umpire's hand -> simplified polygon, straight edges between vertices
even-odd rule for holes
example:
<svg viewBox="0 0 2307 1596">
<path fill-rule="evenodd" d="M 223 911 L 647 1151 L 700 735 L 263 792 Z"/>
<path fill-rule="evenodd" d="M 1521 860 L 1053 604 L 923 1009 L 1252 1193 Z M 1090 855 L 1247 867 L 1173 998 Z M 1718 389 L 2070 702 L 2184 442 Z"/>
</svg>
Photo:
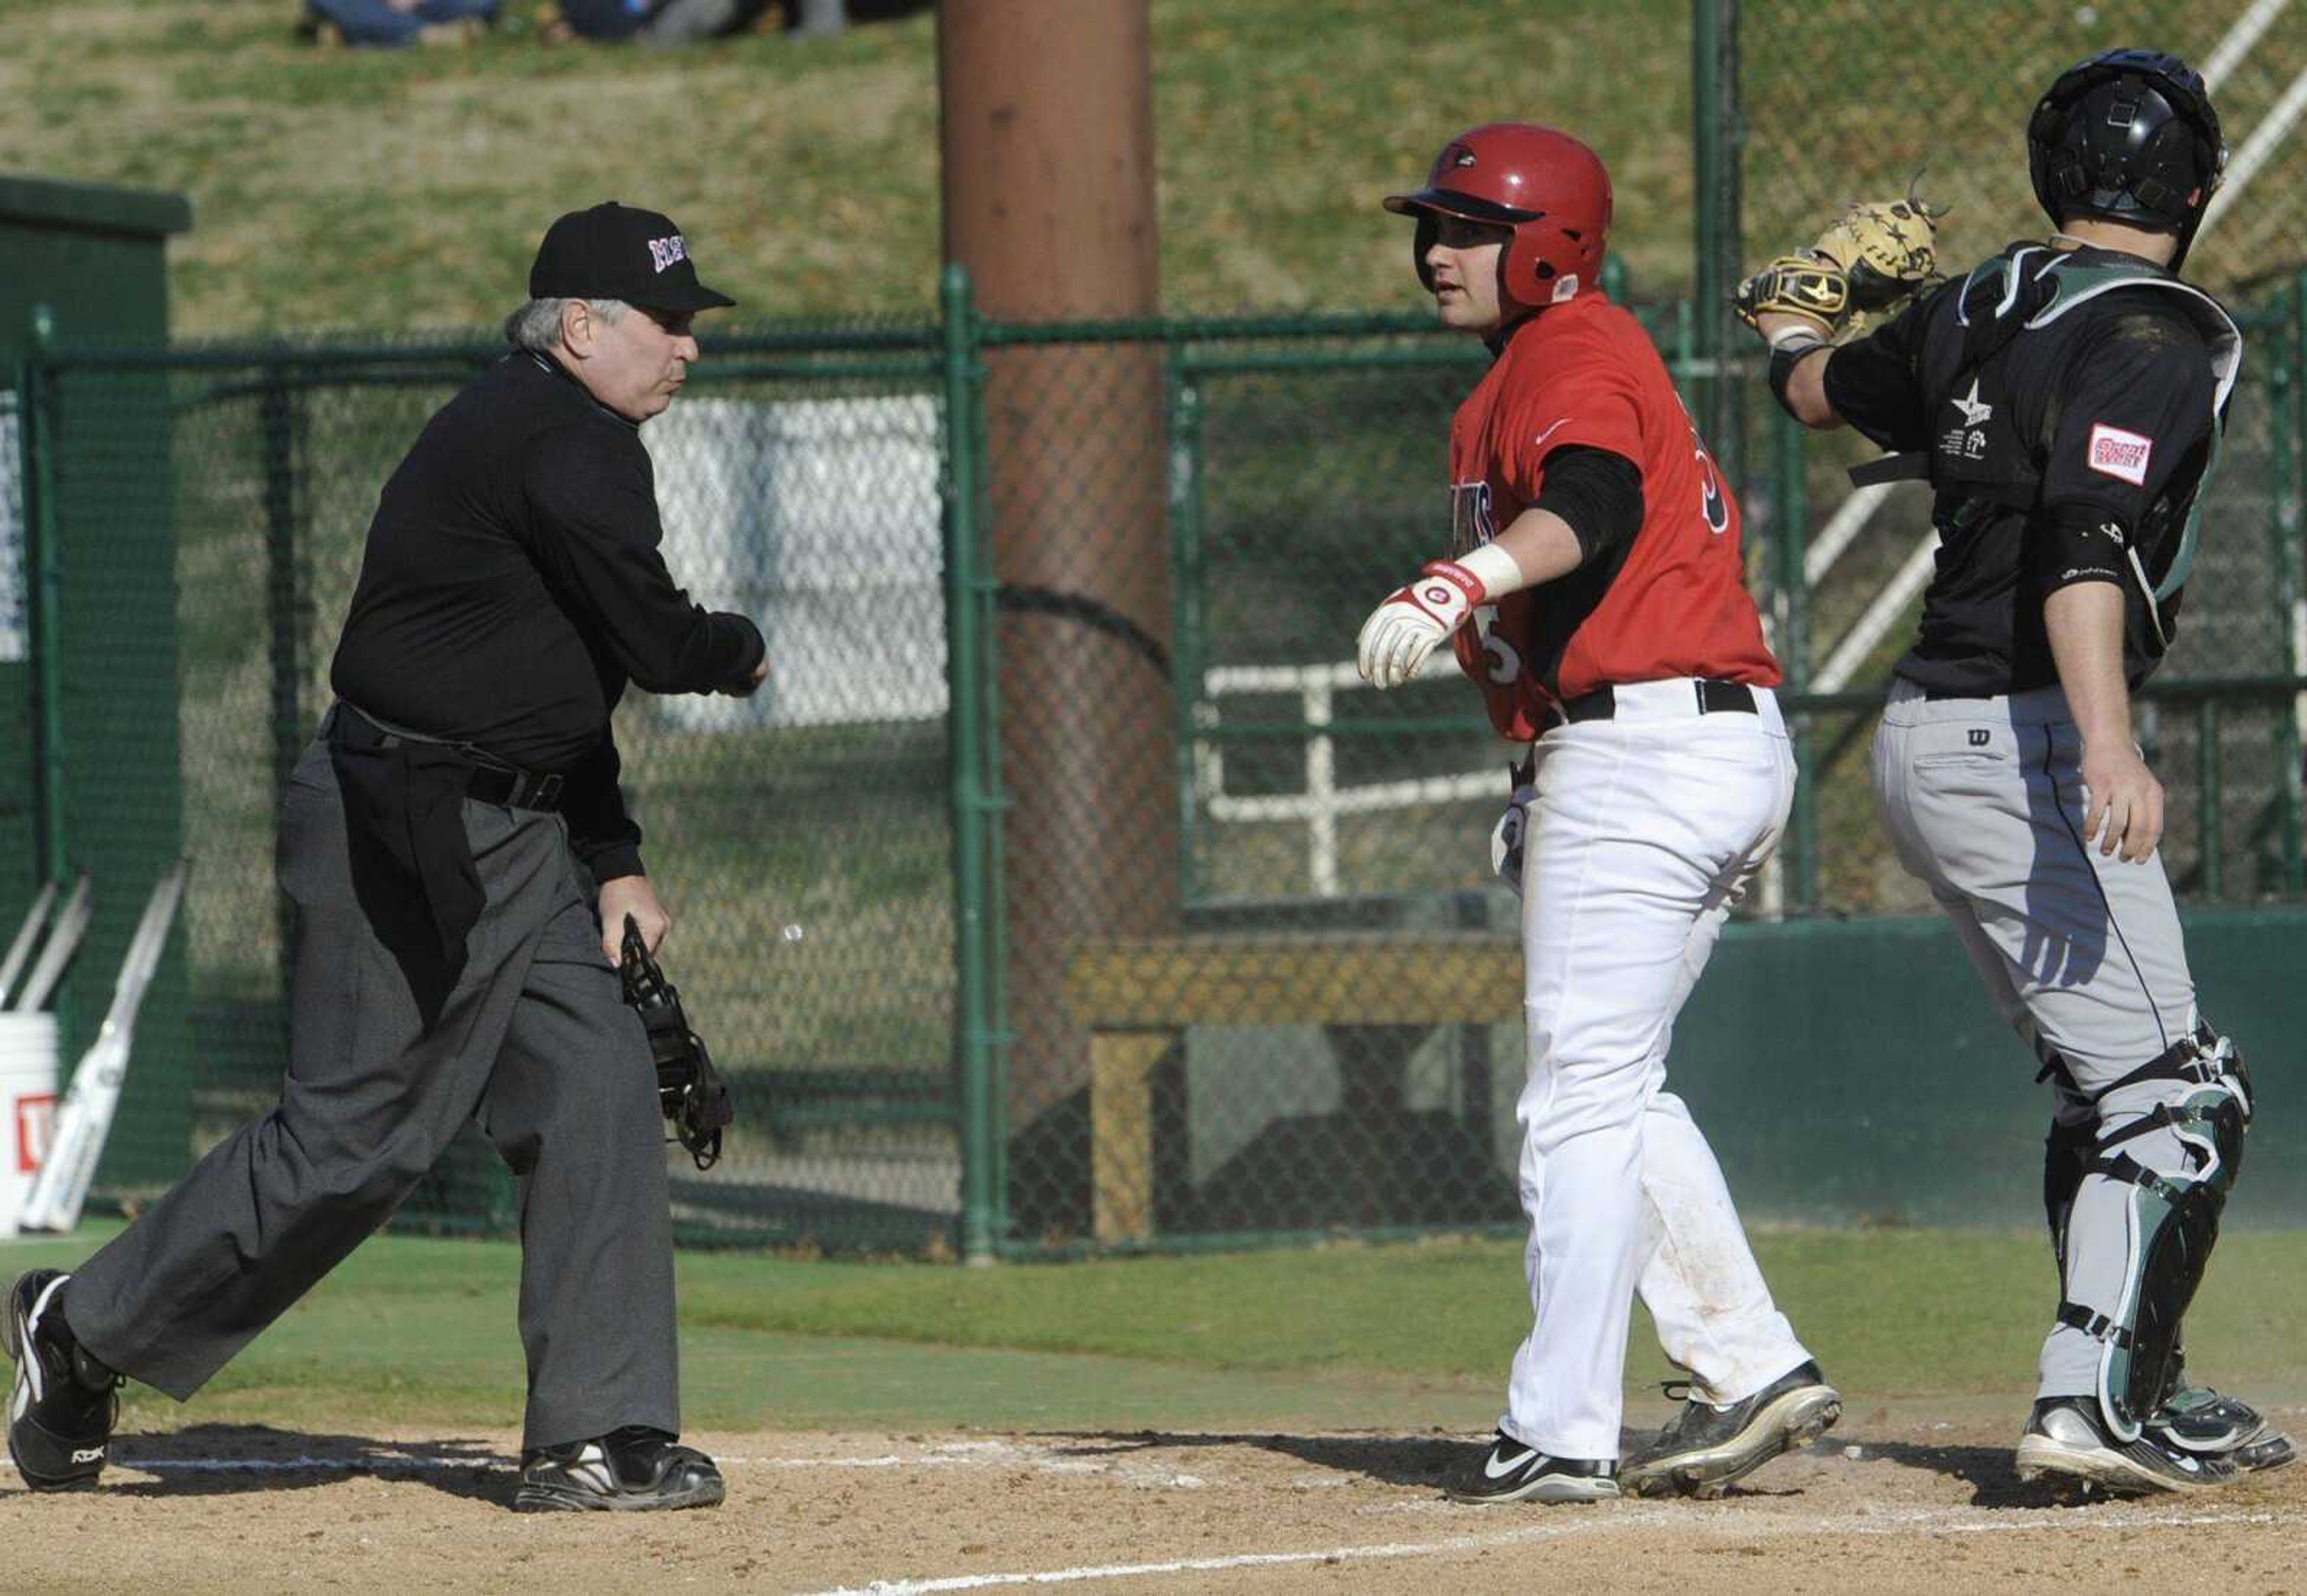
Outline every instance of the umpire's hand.
<svg viewBox="0 0 2307 1596">
<path fill-rule="evenodd" d="M 602 932 L 600 948 L 607 963 L 613 968 L 621 965 L 622 933 L 626 915 L 631 915 L 652 957 L 670 929 L 670 918 L 646 876 L 633 875 L 612 880 L 601 885 L 597 903 Z"/>
</svg>

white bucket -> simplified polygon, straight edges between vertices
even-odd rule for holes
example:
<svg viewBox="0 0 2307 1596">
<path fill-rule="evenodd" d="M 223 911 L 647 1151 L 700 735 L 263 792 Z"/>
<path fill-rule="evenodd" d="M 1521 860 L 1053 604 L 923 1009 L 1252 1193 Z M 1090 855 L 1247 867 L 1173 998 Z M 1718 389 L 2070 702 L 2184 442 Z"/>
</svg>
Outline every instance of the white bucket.
<svg viewBox="0 0 2307 1596">
<path fill-rule="evenodd" d="M 47 1152 L 54 1123 L 58 1082 L 58 1037 L 55 1016 L 46 1013 L 0 1013 L 0 1238 L 17 1234 L 20 1214 L 36 1173 Z"/>
</svg>

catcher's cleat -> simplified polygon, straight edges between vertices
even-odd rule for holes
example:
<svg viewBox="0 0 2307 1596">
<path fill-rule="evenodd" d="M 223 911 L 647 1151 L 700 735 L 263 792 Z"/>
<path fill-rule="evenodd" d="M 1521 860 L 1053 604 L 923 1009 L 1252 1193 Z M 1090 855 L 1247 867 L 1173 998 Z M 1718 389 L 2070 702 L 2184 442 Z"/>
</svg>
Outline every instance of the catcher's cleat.
<svg viewBox="0 0 2307 1596">
<path fill-rule="evenodd" d="M 524 1456 L 520 1485 L 513 1504 L 515 1511 L 648 1511 L 713 1506 L 725 1499 L 724 1480 L 714 1463 L 699 1451 L 675 1444 L 674 1437 L 662 1431 L 638 1426 L 623 1428 L 600 1438 L 533 1450 Z"/>
<path fill-rule="evenodd" d="M 8 1449 L 25 1484 L 33 1490 L 58 1490 L 94 1485 L 104 1466 L 117 1412 L 118 1377 L 87 1352 L 73 1337 L 61 1311 L 63 1288 L 70 1276 L 52 1269 L 29 1271 L 17 1278 L 9 1292 L 4 1322 L 5 1346 L 16 1367 L 6 1429 Z"/>
<path fill-rule="evenodd" d="M 1645 1453 L 1627 1465 L 1622 1480 L 1638 1494 L 1651 1497 L 1676 1493 L 1711 1499 L 1771 1459 L 1815 1440 L 1840 1419 L 1841 1400 L 1815 1361 L 1806 1361 L 1749 1397 L 1721 1407 L 1691 1397 Z"/>
<path fill-rule="evenodd" d="M 2199 1491 L 2232 1484 L 2237 1477 L 2236 1465 L 2218 1455 L 2199 1455 L 2161 1445 L 2150 1432 L 2126 1445 L 2106 1429 L 2093 1397 L 2045 1398 L 2036 1402 L 2017 1448 L 2017 1474 L 2023 1481 L 2050 1475 L 2127 1495 Z"/>
<path fill-rule="evenodd" d="M 2264 1472 L 2283 1467 L 2297 1461 L 2297 1449 L 2288 1434 L 2269 1430 L 2247 1443 L 2218 1454 L 2241 1473 Z"/>
<path fill-rule="evenodd" d="M 2230 1454 L 2259 1439 L 2268 1429 L 2264 1416 L 2247 1403 L 2202 1386 L 2183 1386 L 2164 1402 L 2146 1425 L 2164 1445 L 2194 1454 Z"/>
<path fill-rule="evenodd" d="M 1483 1506 L 1530 1501 L 1545 1503 L 1591 1502 L 1616 1498 L 1619 1494 L 1614 1461 L 1556 1458 L 1498 1432 L 1482 1455 L 1445 1488 L 1445 1497 L 1454 1501 Z"/>
</svg>

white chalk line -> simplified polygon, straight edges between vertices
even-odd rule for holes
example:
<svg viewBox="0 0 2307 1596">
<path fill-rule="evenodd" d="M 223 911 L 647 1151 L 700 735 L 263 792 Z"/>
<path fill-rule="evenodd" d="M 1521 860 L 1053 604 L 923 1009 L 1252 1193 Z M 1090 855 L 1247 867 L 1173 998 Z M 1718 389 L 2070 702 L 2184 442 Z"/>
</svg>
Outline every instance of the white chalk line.
<svg viewBox="0 0 2307 1596">
<path fill-rule="evenodd" d="M 1600 1507 L 1565 1524 L 1534 1525 L 1488 1535 L 1454 1537 L 1433 1541 L 1341 1546 L 1313 1551 L 1237 1553 L 1160 1562 L 1088 1566 L 1050 1570 L 884 1580 L 812 1592 L 808 1596 L 932 1596 L 943 1592 L 1279 1566 L 1398 1559 L 1498 1549 L 1624 1528 L 1635 1531 L 1674 1524 L 1686 1537 L 1700 1509 L 1687 1506 L 1642 1509 Z M 2127 1513 L 2080 1523 L 2060 1513 L 2043 1522 L 1966 1520 L 1960 1515 L 1982 1509 L 1934 1508 L 1776 1522 L 1745 1516 L 1737 1507 L 1726 1507 L 1695 1520 L 1728 1539 L 1811 1538 L 1834 1534 L 1863 1535 L 2004 1533 L 2073 1533 L 2079 1529 L 2121 1531 L 2234 1525 L 2307 1525 L 2307 1512 Z"/>
</svg>

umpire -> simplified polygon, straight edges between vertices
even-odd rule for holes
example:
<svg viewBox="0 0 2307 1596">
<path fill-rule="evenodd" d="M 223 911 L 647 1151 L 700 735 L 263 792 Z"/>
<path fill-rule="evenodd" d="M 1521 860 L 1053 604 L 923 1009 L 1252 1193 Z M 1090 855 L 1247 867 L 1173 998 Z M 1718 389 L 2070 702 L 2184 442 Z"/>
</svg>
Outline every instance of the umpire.
<svg viewBox="0 0 2307 1596">
<path fill-rule="evenodd" d="M 2044 1190 L 2062 1291 L 2017 1455 L 2021 1475 L 2045 1473 L 2129 1492 L 2201 1490 L 2293 1459 L 2294 1447 L 2248 1405 L 2186 1379 L 2179 1334 L 2242 1159 L 2253 1098 L 2237 1047 L 2202 1015 L 2158 845 L 2165 796 L 2133 739 L 2130 699 L 2170 648 L 2242 353 L 2239 331 L 2215 299 L 2176 277 L 2221 176 L 2226 147 L 2202 78 L 2172 55 L 2114 49 L 2077 64 L 2050 86 L 2031 114 L 2026 135 L 2034 191 L 2057 232 L 2010 245 L 1861 339 L 1829 347 L 1840 283 L 1801 280 L 1820 257 L 1784 259 L 1740 287 L 1740 307 L 1771 344 L 1773 390 L 1797 419 L 1816 428 L 1848 422 L 1894 453 L 1853 476 L 1928 480 L 1941 545 L 1917 643 L 1900 659 L 1874 751 L 1874 783 L 1897 854 L 1945 911 L 1995 1003 L 2054 1084 Z"/>
<path fill-rule="evenodd" d="M 664 215 L 608 202 L 555 220 L 536 253 L 526 305 L 506 322 L 512 350 L 434 416 L 382 492 L 331 674 L 339 699 L 290 779 L 279 833 L 279 880 L 296 906 L 290 1054 L 279 1106 L 220 1145 L 180 1185 L 76 1272 L 32 1271 L 13 1284 L 6 1339 L 19 1367 L 7 1438 L 21 1474 L 35 1489 L 91 1484 L 104 1465 L 122 1376 L 186 1399 L 388 1218 L 469 1119 L 479 1121 L 517 1177 L 524 1247 L 519 1314 L 529 1380 L 519 1510 L 673 1508 L 718 1504 L 724 1482 L 709 1458 L 678 1445 L 677 1346 L 667 1183 L 654 1068 L 639 1020 L 622 1001 L 616 945 L 629 914 L 654 949 L 668 928 L 622 800 L 611 715 L 629 681 L 654 692 L 751 692 L 765 674 L 763 638 L 747 619 L 695 606 L 667 574 L 643 423 L 668 407 L 699 354 L 692 316 L 734 302 L 700 283 L 680 230 Z"/>
</svg>

